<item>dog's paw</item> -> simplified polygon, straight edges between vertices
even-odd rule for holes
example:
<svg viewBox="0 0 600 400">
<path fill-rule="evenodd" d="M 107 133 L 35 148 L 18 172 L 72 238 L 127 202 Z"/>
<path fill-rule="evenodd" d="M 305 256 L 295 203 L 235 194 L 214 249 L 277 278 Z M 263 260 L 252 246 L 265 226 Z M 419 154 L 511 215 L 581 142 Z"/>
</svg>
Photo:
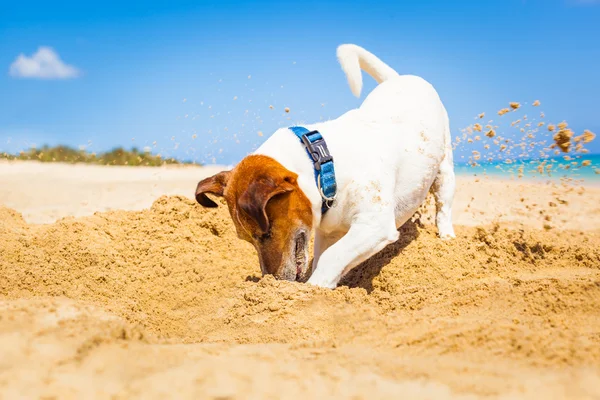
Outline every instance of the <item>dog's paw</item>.
<svg viewBox="0 0 600 400">
<path fill-rule="evenodd" d="M 455 238 L 456 237 L 454 233 L 453 232 L 451 233 L 440 233 L 439 237 L 440 235 L 441 240 L 450 240 Z"/>
<path fill-rule="evenodd" d="M 324 281 L 325 280 L 309 279 L 306 283 L 311 285 L 329 289 L 334 289 L 337 287 L 337 283 Z"/>
</svg>

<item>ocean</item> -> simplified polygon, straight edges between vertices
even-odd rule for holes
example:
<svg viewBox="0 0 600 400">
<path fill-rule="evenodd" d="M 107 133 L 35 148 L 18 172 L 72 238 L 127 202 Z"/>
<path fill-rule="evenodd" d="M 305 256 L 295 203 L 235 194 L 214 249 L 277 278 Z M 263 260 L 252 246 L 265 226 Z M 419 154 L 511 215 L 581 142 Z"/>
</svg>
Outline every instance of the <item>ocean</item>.
<svg viewBox="0 0 600 400">
<path fill-rule="evenodd" d="M 579 155 L 570 159 L 559 156 L 545 159 L 544 170 L 543 175 L 538 171 L 538 167 L 543 160 L 539 159 L 535 160 L 513 160 L 511 164 L 504 161 L 484 162 L 473 166 L 468 163 L 463 163 L 455 162 L 455 174 L 465 176 L 482 176 L 515 178 L 519 178 L 519 171 L 522 166 L 522 178 L 528 179 L 535 178 L 542 178 L 545 180 L 559 180 L 565 178 L 569 178 L 579 180 L 583 179 L 587 182 L 595 184 L 600 184 L 600 154 L 594 154 L 592 155 Z M 583 160 L 589 160 L 589 165 L 582 166 Z M 547 165 L 553 165 L 548 173 Z"/>
</svg>

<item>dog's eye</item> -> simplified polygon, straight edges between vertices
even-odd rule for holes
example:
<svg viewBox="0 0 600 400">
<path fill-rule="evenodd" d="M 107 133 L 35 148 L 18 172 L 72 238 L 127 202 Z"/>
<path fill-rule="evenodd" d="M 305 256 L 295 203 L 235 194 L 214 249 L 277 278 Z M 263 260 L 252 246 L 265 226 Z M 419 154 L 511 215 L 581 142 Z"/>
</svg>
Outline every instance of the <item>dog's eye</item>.
<svg viewBox="0 0 600 400">
<path fill-rule="evenodd" d="M 271 231 L 268 231 L 268 232 L 262 235 L 258 236 L 258 235 L 254 237 L 259 241 L 265 241 L 271 238 Z"/>
</svg>

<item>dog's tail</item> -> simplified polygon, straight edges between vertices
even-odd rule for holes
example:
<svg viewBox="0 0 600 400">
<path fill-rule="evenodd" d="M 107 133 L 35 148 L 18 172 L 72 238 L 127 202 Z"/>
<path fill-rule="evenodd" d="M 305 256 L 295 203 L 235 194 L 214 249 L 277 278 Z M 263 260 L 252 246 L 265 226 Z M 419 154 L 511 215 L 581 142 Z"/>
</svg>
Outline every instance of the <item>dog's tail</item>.
<svg viewBox="0 0 600 400">
<path fill-rule="evenodd" d="M 393 77 L 399 76 L 399 74 L 373 54 L 361 47 L 351 44 L 342 44 L 337 49 L 337 57 L 340 64 L 347 77 L 348 82 L 352 92 L 357 97 L 359 97 L 362 89 L 362 76 L 361 69 L 368 73 L 379 83 L 381 83 Z"/>
</svg>

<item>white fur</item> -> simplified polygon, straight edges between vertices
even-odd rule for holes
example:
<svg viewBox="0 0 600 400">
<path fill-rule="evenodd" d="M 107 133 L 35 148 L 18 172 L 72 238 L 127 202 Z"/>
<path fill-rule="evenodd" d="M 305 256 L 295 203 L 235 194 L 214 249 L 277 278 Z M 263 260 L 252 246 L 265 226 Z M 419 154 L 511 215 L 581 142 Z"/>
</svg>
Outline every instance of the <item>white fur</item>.
<svg viewBox="0 0 600 400">
<path fill-rule="evenodd" d="M 298 184 L 312 204 L 315 245 L 313 272 L 308 283 L 333 289 L 345 273 L 398 239 L 398 228 L 407 221 L 424 201 L 430 188 L 434 191 L 437 208 L 436 224 L 442 239 L 454 237 L 451 219 L 451 209 L 455 187 L 449 123 L 446 111 L 435 89 L 421 77 L 400 75 L 368 51 L 355 45 L 341 45 L 336 53 L 354 94 L 358 96 L 362 88 L 361 67 L 380 83 L 367 97 L 358 109 L 351 110 L 336 119 L 321 123 L 304 125 L 308 130 L 318 130 L 323 136 L 334 159 L 337 184 L 337 199 L 335 205 L 321 219 L 321 198 L 315 183 L 313 165 L 299 139 L 287 128 L 277 130 L 255 153 L 270 156 L 298 175 Z"/>
<path fill-rule="evenodd" d="M 347 77 L 351 90 L 356 97 L 359 97 L 362 90 L 362 77 L 361 68 L 375 79 L 377 83 L 381 83 L 391 78 L 400 76 L 399 74 L 371 53 L 360 47 L 352 44 L 347 44 L 338 46 L 337 53 L 338 60 Z"/>
</svg>

